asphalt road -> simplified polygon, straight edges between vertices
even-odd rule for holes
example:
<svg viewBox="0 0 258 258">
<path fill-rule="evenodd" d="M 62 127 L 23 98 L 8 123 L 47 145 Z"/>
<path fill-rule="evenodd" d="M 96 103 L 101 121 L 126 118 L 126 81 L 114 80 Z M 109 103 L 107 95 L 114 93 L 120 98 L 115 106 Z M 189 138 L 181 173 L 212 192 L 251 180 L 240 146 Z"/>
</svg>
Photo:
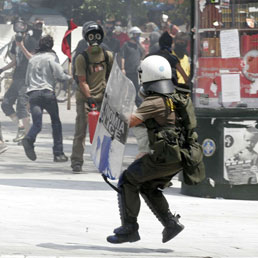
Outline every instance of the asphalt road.
<svg viewBox="0 0 258 258">
<path fill-rule="evenodd" d="M 44 127 L 37 140 L 36 149 L 38 159 L 34 162 L 27 159 L 22 148 L 12 141 L 16 133 L 16 127 L 0 112 L 4 137 L 9 148 L 6 152 L 0 155 L 0 258 L 43 257 L 117 257 L 122 258 L 135 257 L 139 258 L 164 257 L 258 257 L 258 201 L 248 201 L 201 198 L 182 195 L 180 191 L 181 184 L 177 179 L 173 180 L 173 186 L 165 191 L 166 196 L 170 204 L 171 211 L 181 214 L 181 222 L 185 225 L 185 229 L 174 239 L 165 244 L 161 242 L 163 229 L 161 225 L 143 201 L 139 219 L 141 240 L 132 244 L 113 245 L 106 242 L 106 236 L 110 235 L 115 227 L 120 225 L 116 193 L 104 181 L 92 163 L 89 152 L 89 148 L 86 148 L 85 157 L 84 172 L 80 174 L 72 174 L 69 162 L 57 164 L 53 162 L 51 128 L 48 115 L 44 115 Z M 65 152 L 69 157 L 71 153 L 75 115 L 75 105 L 72 101 L 72 110 L 66 110 L 65 104 L 60 104 L 61 119 L 63 123 L 64 145 Z M 124 166 L 132 162 L 137 152 L 136 140 L 130 135 L 125 153 Z"/>
</svg>

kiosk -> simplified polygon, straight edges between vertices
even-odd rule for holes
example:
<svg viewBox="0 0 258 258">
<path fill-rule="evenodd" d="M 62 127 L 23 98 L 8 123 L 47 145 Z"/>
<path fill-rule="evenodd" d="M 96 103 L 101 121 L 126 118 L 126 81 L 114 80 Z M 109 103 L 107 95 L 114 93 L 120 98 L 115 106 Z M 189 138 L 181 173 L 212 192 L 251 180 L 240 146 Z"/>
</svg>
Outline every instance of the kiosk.
<svg viewBox="0 0 258 258">
<path fill-rule="evenodd" d="M 195 186 L 190 186 L 183 183 L 180 191 L 184 194 L 203 197 L 235 199 L 258 200 L 258 97 L 258 1 L 246 0 L 193 0 L 194 20 L 193 84 L 193 99 L 196 109 L 198 124 L 197 130 L 199 137 L 199 141 L 203 147 L 206 178 L 203 182 Z"/>
</svg>

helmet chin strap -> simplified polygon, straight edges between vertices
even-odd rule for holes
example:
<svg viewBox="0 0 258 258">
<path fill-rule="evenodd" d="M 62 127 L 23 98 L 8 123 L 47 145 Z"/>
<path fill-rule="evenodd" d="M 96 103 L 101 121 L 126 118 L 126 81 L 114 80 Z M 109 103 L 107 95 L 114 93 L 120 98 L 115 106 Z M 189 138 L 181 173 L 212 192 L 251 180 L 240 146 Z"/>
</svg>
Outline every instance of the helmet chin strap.
<svg viewBox="0 0 258 258">
<path fill-rule="evenodd" d="M 143 87 L 144 86 L 141 86 L 138 92 L 138 96 L 142 99 L 144 100 L 149 94 L 147 94 L 149 93 L 145 91 Z"/>
</svg>

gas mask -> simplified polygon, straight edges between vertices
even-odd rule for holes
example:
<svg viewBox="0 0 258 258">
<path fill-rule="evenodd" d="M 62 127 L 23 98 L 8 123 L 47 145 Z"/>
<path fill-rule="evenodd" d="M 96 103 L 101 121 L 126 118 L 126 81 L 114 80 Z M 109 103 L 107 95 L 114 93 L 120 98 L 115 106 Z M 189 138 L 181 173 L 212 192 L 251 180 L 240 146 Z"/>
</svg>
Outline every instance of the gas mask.
<svg viewBox="0 0 258 258">
<path fill-rule="evenodd" d="M 102 42 L 103 39 L 101 34 L 100 32 L 96 30 L 97 31 L 92 31 L 88 33 L 86 37 L 87 37 L 87 42 L 88 40 L 89 45 L 94 46 L 99 46 Z"/>
</svg>

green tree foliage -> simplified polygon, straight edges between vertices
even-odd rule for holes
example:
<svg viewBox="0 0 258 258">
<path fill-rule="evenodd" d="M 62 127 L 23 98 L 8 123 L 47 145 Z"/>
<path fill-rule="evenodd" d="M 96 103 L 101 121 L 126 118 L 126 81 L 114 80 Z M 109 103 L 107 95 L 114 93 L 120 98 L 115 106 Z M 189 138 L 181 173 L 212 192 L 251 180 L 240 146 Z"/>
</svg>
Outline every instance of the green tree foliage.
<svg viewBox="0 0 258 258">
<path fill-rule="evenodd" d="M 126 26 L 129 18 L 132 20 L 132 25 L 141 25 L 148 21 L 157 21 L 157 19 L 153 20 L 153 12 L 151 15 L 149 11 L 143 3 L 143 0 L 54 0 L 23 0 L 35 6 L 39 6 L 53 9 L 54 8 L 61 12 L 67 19 L 73 18 L 78 25 L 82 25 L 85 21 L 94 20 L 98 20 L 104 21 L 108 19 L 112 19 L 119 20 Z M 168 14 L 171 21 L 176 24 L 182 24 L 190 20 L 190 9 L 189 5 L 191 0 L 185 0 L 184 3 L 180 4 L 181 0 L 175 0 L 175 9 L 168 11 L 163 11 Z M 159 3 L 159 0 L 153 0 L 154 3 Z M 156 16 L 161 14 L 154 13 L 155 17 Z M 165 3 L 167 1 L 162 1 Z"/>
<path fill-rule="evenodd" d="M 161 13 L 164 13 L 168 15 L 171 22 L 177 25 L 181 25 L 183 24 L 190 23 L 191 7 L 191 2 L 193 2 L 193 0 L 183 0 L 185 1 L 179 0 L 174 0 L 174 2 L 173 9 L 167 10 L 163 10 Z M 156 4 L 160 4 L 161 2 L 165 4 L 171 3 L 171 1 L 167 0 L 152 0 L 152 2 Z M 160 13 L 159 12 L 158 14 L 154 12 L 151 16 L 149 14 L 149 19 L 155 19 L 153 20 L 157 22 L 157 21 L 154 16 L 153 18 L 152 16 L 160 15 Z"/>
<path fill-rule="evenodd" d="M 179 4 L 180 0 L 176 0 L 175 2 L 176 2 L 174 6 L 175 7 L 174 9 L 169 11 L 168 14 L 170 18 L 173 23 L 178 25 L 187 24 L 185 23 L 189 24 L 190 23 L 191 7 L 191 1 L 194 1 L 192 0 L 185 0 L 183 3 Z"/>
<path fill-rule="evenodd" d="M 145 21 L 147 16 L 147 11 L 141 0 L 71 0 L 32 0 L 26 0 L 29 4 L 33 4 L 36 8 L 37 5 L 43 7 L 50 8 L 54 8 L 58 10 L 68 19 L 73 18 L 78 25 L 82 25 L 85 21 L 98 19 L 104 21 L 107 19 L 112 19 L 121 20 L 126 26 L 128 18 L 128 15 L 132 14 L 132 19 L 133 23 L 140 23 Z"/>
</svg>

